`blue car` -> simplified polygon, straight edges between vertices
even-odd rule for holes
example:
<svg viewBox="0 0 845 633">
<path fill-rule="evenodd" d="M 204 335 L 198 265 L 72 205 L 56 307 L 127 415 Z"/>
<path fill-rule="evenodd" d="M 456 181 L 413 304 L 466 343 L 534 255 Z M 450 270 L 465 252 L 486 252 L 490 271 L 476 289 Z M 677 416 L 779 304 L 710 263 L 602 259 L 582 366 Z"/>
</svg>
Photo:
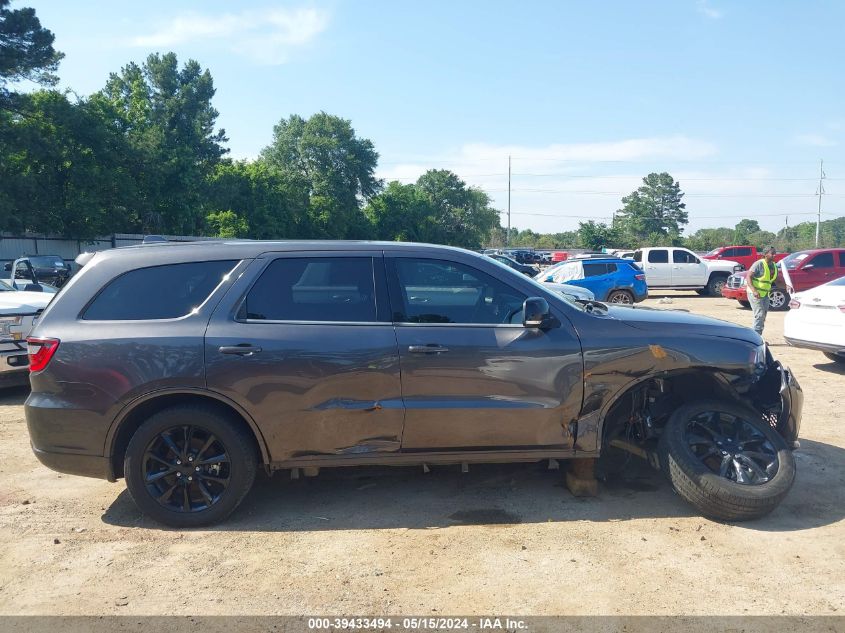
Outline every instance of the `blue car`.
<svg viewBox="0 0 845 633">
<path fill-rule="evenodd" d="M 535 280 L 544 283 L 563 283 L 583 287 L 593 292 L 597 300 L 611 303 L 630 304 L 642 301 L 648 297 L 648 288 L 644 273 L 632 260 L 613 257 L 605 258 L 573 259 L 552 266 L 534 277 Z"/>
</svg>

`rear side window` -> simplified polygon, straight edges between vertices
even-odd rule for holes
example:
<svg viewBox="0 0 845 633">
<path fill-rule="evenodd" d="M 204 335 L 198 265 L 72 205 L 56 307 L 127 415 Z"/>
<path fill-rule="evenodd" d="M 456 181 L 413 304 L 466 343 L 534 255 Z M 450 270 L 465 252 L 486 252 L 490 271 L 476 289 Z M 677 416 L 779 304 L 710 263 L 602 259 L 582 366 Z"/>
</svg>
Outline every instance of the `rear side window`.
<svg viewBox="0 0 845 633">
<path fill-rule="evenodd" d="M 648 252 L 648 263 L 668 263 L 668 250 L 662 249 L 652 250 Z"/>
<path fill-rule="evenodd" d="M 597 276 L 604 275 L 608 273 L 608 265 L 605 263 L 583 263 L 584 278 Z M 615 266 L 614 269 L 615 272 Z"/>
<path fill-rule="evenodd" d="M 740 247 L 742 248 L 737 248 L 736 251 L 735 256 L 750 256 L 752 255 L 752 251 L 750 247 Z"/>
<path fill-rule="evenodd" d="M 202 304 L 238 262 L 233 259 L 219 261 L 196 262 L 166 265 L 137 269 L 126 273 L 110 281 L 94 299 L 82 315 L 84 320 L 146 320 L 176 318 L 188 315 Z"/>
<path fill-rule="evenodd" d="M 278 258 L 269 265 L 247 295 L 241 316 L 254 320 L 292 321 L 377 322 L 372 257 L 329 257 L 324 258 Z"/>
<path fill-rule="evenodd" d="M 839 266 L 841 267 L 845 267 L 845 251 L 841 251 L 838 253 L 839 259 Z"/>
</svg>

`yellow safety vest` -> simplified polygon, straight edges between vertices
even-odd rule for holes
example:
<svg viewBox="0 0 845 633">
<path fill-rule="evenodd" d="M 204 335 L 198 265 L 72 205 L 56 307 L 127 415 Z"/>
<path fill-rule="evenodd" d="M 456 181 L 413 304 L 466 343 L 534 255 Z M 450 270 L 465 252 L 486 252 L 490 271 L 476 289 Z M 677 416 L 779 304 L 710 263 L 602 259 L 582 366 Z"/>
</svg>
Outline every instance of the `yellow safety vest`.
<svg viewBox="0 0 845 633">
<path fill-rule="evenodd" d="M 773 274 L 770 269 L 770 268 L 764 258 L 758 261 L 761 262 L 764 270 L 763 277 L 759 278 L 752 276 L 750 277 L 750 281 L 753 287 L 758 291 L 761 296 L 768 296 L 773 283 L 777 277 L 777 267 L 774 263 L 772 264 Z"/>
</svg>

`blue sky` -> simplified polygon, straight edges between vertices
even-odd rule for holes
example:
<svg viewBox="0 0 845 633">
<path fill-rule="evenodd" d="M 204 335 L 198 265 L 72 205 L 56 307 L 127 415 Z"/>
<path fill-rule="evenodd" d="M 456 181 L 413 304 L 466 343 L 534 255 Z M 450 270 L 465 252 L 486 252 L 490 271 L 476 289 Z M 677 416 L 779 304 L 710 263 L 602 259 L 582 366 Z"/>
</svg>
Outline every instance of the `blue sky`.
<svg viewBox="0 0 845 633">
<path fill-rule="evenodd" d="M 507 160 L 512 155 L 512 224 L 544 232 L 574 229 L 582 219 L 607 220 L 646 172 L 667 170 L 681 182 L 690 215 L 689 232 L 701 227 L 733 225 L 741 217 L 752 217 L 771 230 L 814 218 L 820 158 L 825 159 L 824 219 L 845 215 L 845 92 L 843 78 L 845 3 L 814 1 L 673 0 L 662 2 L 502 2 L 333 0 L 326 2 L 207 1 L 83 2 L 18 0 L 12 6 L 34 6 L 44 25 L 56 32 L 57 47 L 67 55 L 60 68 L 61 83 L 84 96 L 102 87 L 109 73 L 152 52 L 175 51 L 183 61 L 192 57 L 211 70 L 218 91 L 214 101 L 234 158 L 254 157 L 271 139 L 273 124 L 294 112 L 306 116 L 321 110 L 350 119 L 358 134 L 372 140 L 380 154 L 379 176 L 410 182 L 428 168 L 451 168 L 469 183 L 486 189 L 500 210 L 507 208 Z"/>
</svg>

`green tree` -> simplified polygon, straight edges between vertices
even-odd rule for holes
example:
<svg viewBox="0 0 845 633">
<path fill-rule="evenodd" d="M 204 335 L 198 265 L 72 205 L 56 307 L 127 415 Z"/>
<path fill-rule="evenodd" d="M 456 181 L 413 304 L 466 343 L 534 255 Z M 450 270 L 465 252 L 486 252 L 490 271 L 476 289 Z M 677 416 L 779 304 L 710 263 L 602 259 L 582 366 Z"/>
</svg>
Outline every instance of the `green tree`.
<svg viewBox="0 0 845 633">
<path fill-rule="evenodd" d="M 309 222 L 315 237 L 334 238 L 365 237 L 369 227 L 361 210 L 362 202 L 370 199 L 381 190 L 382 182 L 375 177 L 378 155 L 370 140 L 357 137 L 350 121 L 321 112 L 307 119 L 294 115 L 282 120 L 274 127 L 272 143 L 261 152 L 262 159 L 284 176 L 291 185 L 304 191 L 309 200 Z"/>
<path fill-rule="evenodd" d="M 10 107 L 16 96 L 9 88 L 7 84 L 27 80 L 46 86 L 53 86 L 58 81 L 54 73 L 64 55 L 53 48 L 54 36 L 52 32 L 42 26 L 33 8 L 9 9 L 10 0 L 0 0 L 0 107 Z"/>
<path fill-rule="evenodd" d="M 652 173 L 643 178 L 643 185 L 622 200 L 623 206 L 618 211 L 614 221 L 614 227 L 637 243 L 652 239 L 655 235 L 661 238 L 669 238 L 670 242 L 678 239 L 688 221 L 688 216 L 679 183 L 674 180 L 668 172 Z"/>
<path fill-rule="evenodd" d="M 233 161 L 225 159 L 216 166 L 205 187 L 205 208 L 230 209 L 245 220 L 249 227 L 248 236 L 256 239 L 302 238 L 311 237 L 307 214 L 309 200 L 306 192 L 288 181 L 285 175 L 268 165 L 265 160 L 245 161 Z"/>
<path fill-rule="evenodd" d="M 599 223 L 591 220 L 586 222 L 579 222 L 579 227 L 578 234 L 580 243 L 586 248 L 592 250 L 597 250 L 617 244 L 619 237 L 619 233 L 617 229 L 604 223 Z"/>
<path fill-rule="evenodd" d="M 119 72 L 111 74 L 104 89 L 91 100 L 115 112 L 118 124 L 132 148 L 131 173 L 144 195 L 136 210 L 145 231 L 192 234 L 200 231 L 206 221 L 202 203 L 204 184 L 227 149 L 222 144 L 227 140 L 224 130 L 215 130 L 218 111 L 210 104 L 215 92 L 211 75 L 192 59 L 180 69 L 174 52 L 163 55 L 153 54 L 141 65 L 130 63 Z"/>
<path fill-rule="evenodd" d="M 436 241 L 439 237 L 434 208 L 429 199 L 415 184 L 404 184 L 394 181 L 389 183 L 382 193 L 372 198 L 364 211 L 373 227 L 374 236 L 378 239 L 394 241 L 416 241 L 425 242 Z"/>
<path fill-rule="evenodd" d="M 237 238 L 246 237 L 249 232 L 249 226 L 246 220 L 230 210 L 212 212 L 206 215 L 206 224 L 210 235 L 215 237 L 226 238 Z"/>
<path fill-rule="evenodd" d="M 0 110 L 0 228 L 10 231 L 29 231 L 61 234 L 74 237 L 90 237 L 115 231 L 135 231 L 139 226 L 131 208 L 138 195 L 135 183 L 125 168 L 131 151 L 121 133 L 99 107 L 85 100 L 69 101 L 65 94 L 53 91 L 38 91 L 20 100 L 21 108 L 14 113 Z"/>
<path fill-rule="evenodd" d="M 752 245 L 753 243 L 749 242 L 749 236 L 752 234 L 761 231 L 758 221 L 749 219 L 742 219 L 735 227 L 735 232 L 733 242 L 736 245 Z"/>
<path fill-rule="evenodd" d="M 490 199 L 482 190 L 468 186 L 456 174 L 447 170 L 429 170 L 417 180 L 416 186 L 426 197 L 432 208 L 433 226 L 431 236 L 434 242 L 476 249 L 487 240 L 491 230 L 499 225 L 499 212 L 490 206 Z"/>
</svg>

